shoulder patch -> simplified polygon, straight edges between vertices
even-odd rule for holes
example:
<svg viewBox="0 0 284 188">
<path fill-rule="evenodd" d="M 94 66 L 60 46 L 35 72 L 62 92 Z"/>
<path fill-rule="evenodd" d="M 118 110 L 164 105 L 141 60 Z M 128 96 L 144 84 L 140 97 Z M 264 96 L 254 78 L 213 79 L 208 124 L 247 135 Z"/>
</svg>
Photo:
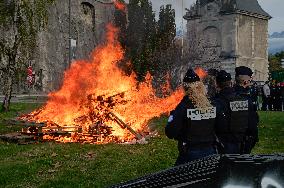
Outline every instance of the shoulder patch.
<svg viewBox="0 0 284 188">
<path fill-rule="evenodd" d="M 196 109 L 187 109 L 187 117 L 191 119 L 192 120 L 205 120 L 212 119 L 216 118 L 216 107 L 211 107 L 213 108 Z"/>
<path fill-rule="evenodd" d="M 238 111 L 247 111 L 248 109 L 248 100 L 244 101 L 236 101 L 230 102 L 230 109 L 235 112 Z"/>
<path fill-rule="evenodd" d="M 168 123 L 172 122 L 174 118 L 173 115 L 170 115 L 168 119 Z"/>
</svg>

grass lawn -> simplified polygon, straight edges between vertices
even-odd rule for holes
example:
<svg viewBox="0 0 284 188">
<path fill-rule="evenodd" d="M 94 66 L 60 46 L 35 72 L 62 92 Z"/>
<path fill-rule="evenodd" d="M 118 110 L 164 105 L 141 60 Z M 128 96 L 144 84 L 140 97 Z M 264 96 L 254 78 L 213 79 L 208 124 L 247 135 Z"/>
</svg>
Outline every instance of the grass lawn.
<svg viewBox="0 0 284 188">
<path fill-rule="evenodd" d="M 146 145 L 125 145 L 111 144 L 105 145 L 73 144 L 66 144 L 50 142 L 26 145 L 20 145 L 8 143 L 0 141 L 0 187 L 103 187 L 107 187 L 111 185 L 147 174 L 171 167 L 174 163 L 177 156 L 176 142 L 166 138 L 163 132 L 163 127 L 167 120 L 166 116 L 152 120 L 152 123 L 156 124 L 161 136 L 154 138 Z M 284 112 L 260 112 L 260 141 L 254 150 L 254 153 L 284 153 Z M 13 104 L 10 112 L 0 114 L 0 118 L 11 118 L 16 116 L 22 112 L 26 112 L 28 109 L 35 109 L 38 105 L 32 104 Z M 20 127 L 6 125 L 0 124 L 0 134 L 20 130 Z"/>
</svg>

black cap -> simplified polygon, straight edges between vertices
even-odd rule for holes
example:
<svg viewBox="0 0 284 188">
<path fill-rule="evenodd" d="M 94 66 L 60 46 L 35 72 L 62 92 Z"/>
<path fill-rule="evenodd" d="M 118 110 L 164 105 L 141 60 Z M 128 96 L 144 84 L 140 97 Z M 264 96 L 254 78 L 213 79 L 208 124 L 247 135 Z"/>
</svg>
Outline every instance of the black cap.
<svg viewBox="0 0 284 188">
<path fill-rule="evenodd" d="M 184 78 L 183 81 L 183 82 L 188 83 L 199 81 L 200 81 L 200 79 L 198 75 L 192 70 L 194 69 L 189 69 L 186 73 Z"/>
<path fill-rule="evenodd" d="M 235 73 L 235 75 L 236 77 L 242 75 L 246 75 L 251 77 L 253 75 L 253 71 L 249 68 L 244 66 L 239 66 L 241 67 L 237 67 L 235 70 L 236 75 Z"/>
<path fill-rule="evenodd" d="M 218 70 L 216 69 L 209 69 L 208 71 L 208 75 L 215 76 L 217 76 L 218 72 Z"/>
<path fill-rule="evenodd" d="M 222 83 L 227 81 L 231 81 L 232 80 L 231 75 L 224 70 L 220 70 L 222 71 L 219 71 L 216 77 L 216 82 L 218 83 Z"/>
</svg>

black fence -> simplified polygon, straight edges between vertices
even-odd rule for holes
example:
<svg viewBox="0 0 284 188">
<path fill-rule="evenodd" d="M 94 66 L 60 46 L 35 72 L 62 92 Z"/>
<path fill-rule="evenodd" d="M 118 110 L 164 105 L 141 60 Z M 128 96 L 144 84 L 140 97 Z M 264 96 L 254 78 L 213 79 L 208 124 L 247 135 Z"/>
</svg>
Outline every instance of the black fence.
<svg viewBox="0 0 284 188">
<path fill-rule="evenodd" d="M 280 154 L 276 155 L 215 155 L 189 163 L 175 167 L 156 173 L 147 175 L 140 178 L 116 185 L 115 185 L 110 188 L 160 188 L 164 187 L 171 188 L 187 187 L 194 188 L 240 188 L 238 187 L 247 188 L 284 188 L 284 154 Z"/>
</svg>

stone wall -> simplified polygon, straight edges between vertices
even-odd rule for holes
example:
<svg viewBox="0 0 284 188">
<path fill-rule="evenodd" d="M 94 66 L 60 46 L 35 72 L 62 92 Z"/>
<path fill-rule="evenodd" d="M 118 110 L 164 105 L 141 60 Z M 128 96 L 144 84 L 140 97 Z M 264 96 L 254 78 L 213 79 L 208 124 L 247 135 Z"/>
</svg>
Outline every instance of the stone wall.
<svg viewBox="0 0 284 188">
<path fill-rule="evenodd" d="M 252 68 L 255 74 L 255 80 L 260 81 L 264 81 L 268 79 L 268 55 L 267 51 L 268 45 L 268 18 L 259 17 L 254 15 L 237 13 L 222 13 L 221 10 L 223 5 L 221 1 L 215 0 L 200 5 L 196 4 L 189 10 L 185 16 L 187 20 L 187 28 L 188 32 L 185 41 L 185 50 L 189 55 L 188 61 L 191 67 L 201 67 L 208 70 L 212 68 L 219 69 L 224 69 L 229 72 L 234 76 L 234 67 L 243 65 Z"/>
<path fill-rule="evenodd" d="M 37 76 L 38 85 L 42 86 L 38 89 L 46 93 L 55 90 L 59 88 L 63 78 L 65 70 L 70 66 L 69 61 L 69 0 L 57 0 L 49 9 L 48 25 L 45 30 L 38 35 L 37 43 L 37 47 L 35 50 L 35 56 L 32 62 Z M 72 51 L 72 59 L 87 59 L 92 50 L 102 41 L 104 37 L 106 24 L 112 21 L 114 8 L 112 4 L 103 4 L 93 0 L 71 0 L 71 38 L 76 40 L 76 47 Z"/>
<path fill-rule="evenodd" d="M 258 81 L 264 81 L 268 79 L 268 55 L 267 51 L 268 45 L 268 24 L 267 20 L 252 17 L 243 15 L 238 15 L 238 43 L 237 47 L 238 57 L 236 62 L 236 66 L 247 66 L 251 68 L 254 72 L 254 79 Z"/>
<path fill-rule="evenodd" d="M 235 56 L 236 52 L 236 36 L 237 30 L 235 29 L 236 27 L 236 15 L 223 15 L 220 19 L 222 20 L 220 28 L 221 28 L 222 44 L 222 53 L 225 55 Z"/>
</svg>

